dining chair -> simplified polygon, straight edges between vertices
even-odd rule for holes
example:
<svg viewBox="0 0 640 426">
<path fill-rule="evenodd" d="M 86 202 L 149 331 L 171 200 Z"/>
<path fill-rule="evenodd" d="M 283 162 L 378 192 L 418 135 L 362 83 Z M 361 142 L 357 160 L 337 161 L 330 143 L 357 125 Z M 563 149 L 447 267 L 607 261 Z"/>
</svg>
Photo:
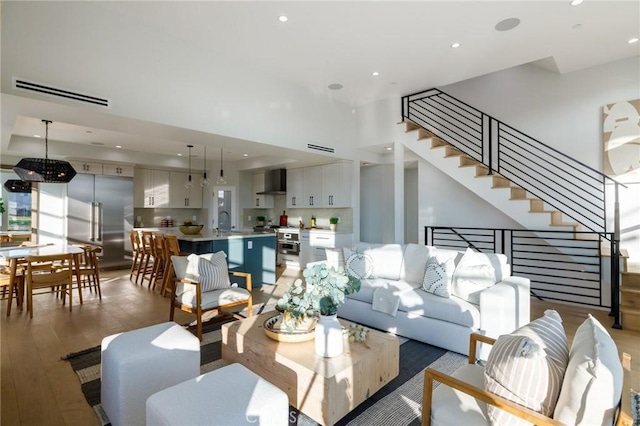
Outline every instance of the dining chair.
<svg viewBox="0 0 640 426">
<path fill-rule="evenodd" d="M 66 304 L 66 295 L 69 294 L 69 310 L 72 311 L 72 296 L 73 254 L 58 254 L 55 255 L 27 256 L 26 261 L 27 266 L 25 279 L 26 283 L 27 309 L 31 318 L 33 318 L 33 300 L 34 290 L 60 286 L 62 296 L 63 306 Z M 40 265 L 51 263 L 59 266 L 53 269 L 42 269 Z"/>
<path fill-rule="evenodd" d="M 74 276 L 76 276 L 79 281 L 77 284 L 80 288 L 87 287 L 91 290 L 95 290 L 98 294 L 101 300 L 101 294 L 98 259 L 98 254 L 102 252 L 102 246 L 84 245 L 79 247 L 83 248 L 83 253 L 81 257 L 81 262 L 76 266 Z"/>
</svg>

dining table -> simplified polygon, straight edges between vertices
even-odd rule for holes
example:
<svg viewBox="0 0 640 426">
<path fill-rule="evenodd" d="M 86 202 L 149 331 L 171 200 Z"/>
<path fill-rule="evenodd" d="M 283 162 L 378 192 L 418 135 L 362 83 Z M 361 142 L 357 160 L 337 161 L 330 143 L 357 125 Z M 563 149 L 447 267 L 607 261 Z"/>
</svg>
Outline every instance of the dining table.
<svg viewBox="0 0 640 426">
<path fill-rule="evenodd" d="M 0 260 L 4 260 L 5 265 L 8 263 L 10 278 L 10 286 L 7 311 L 9 317 L 11 310 L 13 292 L 17 288 L 16 295 L 18 307 L 22 310 L 24 297 L 24 282 L 19 286 L 16 280 L 18 264 L 23 260 L 30 256 L 62 255 L 71 254 L 73 259 L 73 266 L 78 283 L 80 283 L 79 266 L 80 268 L 80 255 L 85 252 L 82 247 L 65 243 L 59 244 L 39 244 L 26 246 L 10 247 L 0 248 Z M 82 304 L 82 297 L 81 286 L 78 284 L 78 289 L 80 304 Z"/>
</svg>

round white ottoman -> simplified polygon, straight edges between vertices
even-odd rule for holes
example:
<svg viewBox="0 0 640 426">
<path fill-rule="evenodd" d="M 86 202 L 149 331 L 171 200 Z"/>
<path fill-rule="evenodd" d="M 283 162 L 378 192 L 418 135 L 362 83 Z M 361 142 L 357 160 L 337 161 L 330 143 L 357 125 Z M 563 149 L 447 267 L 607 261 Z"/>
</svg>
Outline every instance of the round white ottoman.
<svg viewBox="0 0 640 426">
<path fill-rule="evenodd" d="M 113 426 L 125 425 L 130 426 L 145 424 L 145 404 L 148 397 L 161 390 L 195 377 L 200 374 L 200 340 L 175 322 L 167 322 L 160 324 L 107 337 L 102 340 L 101 353 L 101 404 L 110 421 Z"/>
<path fill-rule="evenodd" d="M 188 425 L 192 426 L 203 425 L 265 425 L 284 426 L 288 425 L 289 402 L 286 393 L 240 364 L 234 363 L 161 391 L 149 397 L 146 404 L 146 420 L 148 426 L 171 425 Z"/>
</svg>

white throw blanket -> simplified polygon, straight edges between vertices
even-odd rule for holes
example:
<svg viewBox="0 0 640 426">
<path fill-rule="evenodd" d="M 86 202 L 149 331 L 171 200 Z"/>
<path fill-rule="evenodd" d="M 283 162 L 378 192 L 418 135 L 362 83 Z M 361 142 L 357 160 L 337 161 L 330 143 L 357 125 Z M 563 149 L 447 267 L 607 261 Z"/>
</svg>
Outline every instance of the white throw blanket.
<svg viewBox="0 0 640 426">
<path fill-rule="evenodd" d="M 394 317 L 396 316 L 400 301 L 400 298 L 394 294 L 394 290 L 387 289 L 383 288 L 379 288 L 374 291 L 373 295 L 373 299 L 372 308 L 373 310 L 385 313 Z"/>
</svg>

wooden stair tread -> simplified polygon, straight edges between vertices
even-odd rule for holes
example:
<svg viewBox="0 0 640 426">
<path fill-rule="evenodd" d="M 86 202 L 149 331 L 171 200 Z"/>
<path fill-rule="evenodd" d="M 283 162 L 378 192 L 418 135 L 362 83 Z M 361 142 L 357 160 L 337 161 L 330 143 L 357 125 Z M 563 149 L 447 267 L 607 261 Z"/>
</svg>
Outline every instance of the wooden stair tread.
<svg viewBox="0 0 640 426">
<path fill-rule="evenodd" d="M 621 304 L 620 307 L 620 311 L 627 314 L 638 315 L 640 315 L 640 309 L 627 306 L 623 304 Z"/>
<path fill-rule="evenodd" d="M 603 246 L 601 249 L 601 256 L 606 257 L 610 257 L 611 255 L 611 247 L 607 246 Z M 626 258 L 630 257 L 629 256 L 628 251 L 625 249 L 621 249 L 620 252 L 621 257 Z"/>
<path fill-rule="evenodd" d="M 640 288 L 636 287 L 621 286 L 620 289 L 621 292 L 636 294 L 640 294 Z"/>
</svg>

